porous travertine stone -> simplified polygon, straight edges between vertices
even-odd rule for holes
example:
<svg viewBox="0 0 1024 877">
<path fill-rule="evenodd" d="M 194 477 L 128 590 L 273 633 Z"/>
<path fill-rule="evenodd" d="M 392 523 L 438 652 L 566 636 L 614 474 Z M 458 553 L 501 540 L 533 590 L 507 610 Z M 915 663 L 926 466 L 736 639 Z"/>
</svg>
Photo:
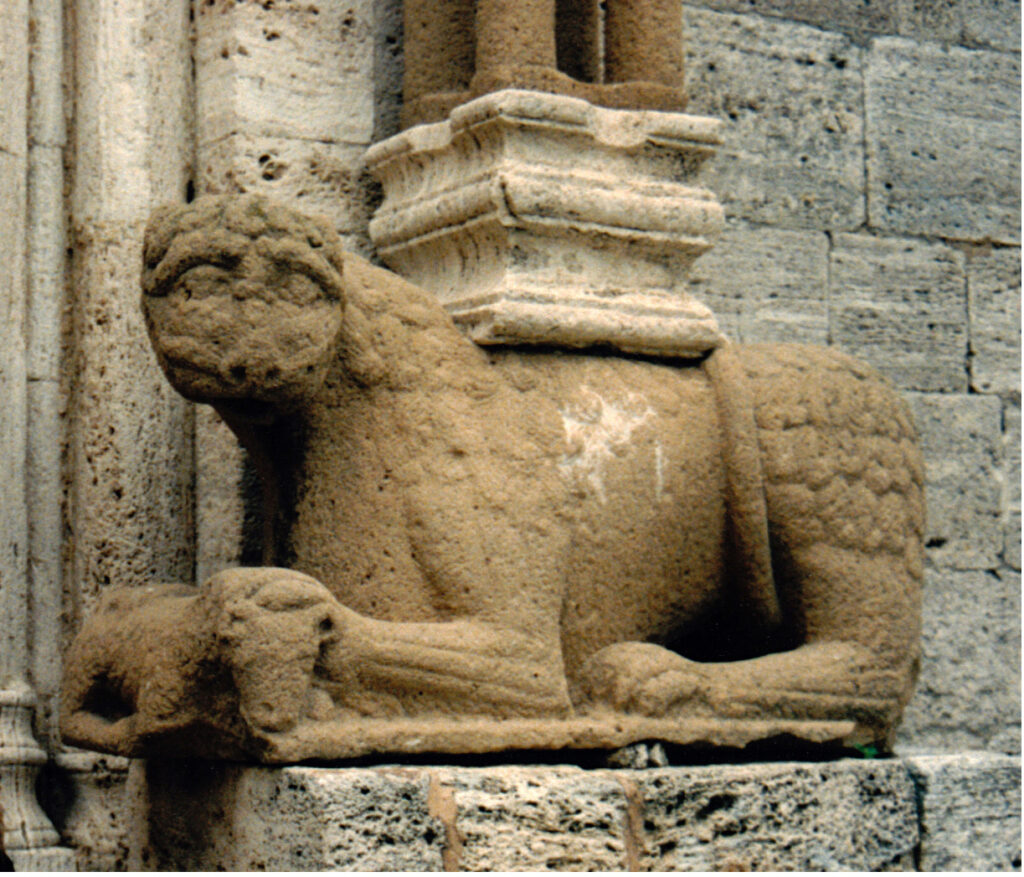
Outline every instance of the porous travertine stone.
<svg viewBox="0 0 1024 877">
<path fill-rule="evenodd" d="M 225 570 L 200 586 L 158 585 L 113 591 L 83 628 L 68 657 L 64 730 L 69 741 L 123 754 L 168 753 L 283 761 L 389 752 L 480 752 L 510 749 L 613 748 L 644 740 L 733 745 L 786 735 L 814 742 L 888 744 L 915 675 L 923 530 L 922 469 L 907 408 L 872 370 L 835 351 L 790 345 L 721 348 L 701 364 L 515 350 L 486 353 L 463 337 L 429 293 L 341 251 L 331 226 L 259 197 L 207 198 L 160 211 L 149 226 L 143 274 L 143 303 L 152 343 L 170 380 L 188 398 L 211 401 L 246 446 L 264 476 L 264 567 Z"/>
<path fill-rule="evenodd" d="M 996 571 L 955 572 L 950 570 L 929 570 L 924 590 L 924 627 L 922 664 L 918 692 L 907 708 L 900 743 L 942 751 L 974 749 L 1020 750 L 1020 574 L 1003 569 Z"/>
<path fill-rule="evenodd" d="M 970 50 L 886 37 L 873 42 L 867 52 L 865 79 L 866 134 L 869 216 L 871 226 L 894 233 L 941 235 L 950 239 L 1020 243 L 1020 146 L 1019 123 L 1020 55 Z"/>
<path fill-rule="evenodd" d="M 864 39 L 874 33 L 891 33 L 895 30 L 899 0 L 873 0 L 869 3 L 851 3 L 846 0 L 701 0 L 691 6 L 684 6 L 684 19 L 689 26 L 692 7 L 701 7 L 723 12 L 748 13 L 771 16 L 815 25 L 829 31 L 841 31 Z"/>
<path fill-rule="evenodd" d="M 908 757 L 905 762 L 918 788 L 921 830 L 918 869 L 924 871 L 1004 871 L 1021 870 L 1021 763 L 1019 757 L 969 752 L 964 754 Z"/>
<path fill-rule="evenodd" d="M 866 358 L 899 387 L 910 390 L 937 391 L 964 391 L 967 383 L 967 350 L 966 287 L 963 255 L 951 247 L 917 240 L 842 234 L 836 236 L 830 256 L 829 299 L 831 342 L 852 354 Z"/>
<path fill-rule="evenodd" d="M 1003 410 L 1004 439 L 1003 444 L 1004 465 L 1003 488 L 1003 511 L 1004 541 L 1003 560 L 1008 566 L 1019 571 L 1021 566 L 1021 413 L 1019 404 L 1004 403 Z"/>
<path fill-rule="evenodd" d="M 694 264 L 689 279 L 694 296 L 711 308 L 723 329 L 734 342 L 793 342 L 825 344 L 828 339 L 828 237 L 822 232 L 735 225 L 725 230 L 713 249 Z"/>
<path fill-rule="evenodd" d="M 660 768 L 645 770 L 589 770 L 560 766 L 320 768 L 267 768 L 218 765 L 182 767 L 159 761 L 132 768 L 138 797 L 132 865 L 147 869 L 220 869 L 528 871 L 913 870 L 919 834 L 915 783 L 904 762 L 882 760 L 845 760 L 829 763 L 789 763 Z M 1001 786 L 993 782 L 993 766 L 978 759 L 963 765 L 962 780 L 970 788 L 988 793 L 982 807 L 986 823 L 975 836 L 986 844 L 973 858 L 971 845 L 963 846 L 959 863 L 986 862 L 1014 856 L 1014 838 L 997 833 L 1013 820 L 1012 806 L 1000 823 L 997 801 L 1012 792 L 1004 761 L 999 762 Z M 926 845 L 943 814 L 926 810 Z M 924 758 L 914 760 L 915 774 L 940 760 Z M 923 802 L 941 785 L 934 778 Z"/>
<path fill-rule="evenodd" d="M 983 393 L 1020 394 L 1021 322 L 1021 256 L 1019 248 L 1000 248 L 972 254 L 967 260 L 967 276 L 970 343 L 970 377 L 972 390 Z"/>
<path fill-rule="evenodd" d="M 926 544 L 929 561 L 937 566 L 967 569 L 991 569 L 997 566 L 1002 544 L 1001 519 L 1001 404 L 997 398 L 974 395 L 932 394 L 912 394 L 908 396 L 925 459 L 928 506 Z"/>
<path fill-rule="evenodd" d="M 842 761 L 812 765 L 792 763 L 657 769 L 632 774 L 644 824 L 638 867 L 643 870 L 696 871 L 865 871 L 913 869 L 918 832 L 914 785 L 900 761 Z"/>
<path fill-rule="evenodd" d="M 383 183 L 385 199 L 369 228 L 381 260 L 404 277 L 435 294 L 475 342 L 485 344 L 543 344 L 572 347 L 608 346 L 631 352 L 673 356 L 699 356 L 720 342 L 717 325 L 709 310 L 687 294 L 685 279 L 690 262 L 709 248 L 723 221 L 715 196 L 692 181 L 696 167 L 714 151 L 720 125 L 714 120 L 677 114 L 604 110 L 574 98 L 506 90 L 457 107 L 447 122 L 418 127 L 372 147 L 366 162 Z"/>
<path fill-rule="evenodd" d="M 44 805 L 53 816 L 63 843 L 73 850 L 75 867 L 78 872 L 96 871 L 109 872 L 126 870 L 129 850 L 129 835 L 130 810 L 125 791 L 129 763 L 127 759 L 73 750 L 57 753 L 48 783 L 44 787 Z"/>
<path fill-rule="evenodd" d="M 1020 52 L 1020 0 L 946 0 L 939 2 L 932 0 L 896 0 L 898 27 L 890 31 L 919 40 L 948 44 L 959 44 L 975 48 L 983 47 Z"/>
<path fill-rule="evenodd" d="M 448 803 L 448 822 L 458 840 L 457 849 L 448 841 L 448 860 L 460 870 L 489 872 L 506 870 L 573 871 L 607 871 L 630 870 L 636 856 L 626 788 L 615 773 L 604 771 L 587 772 L 574 767 L 501 767 L 475 770 L 451 768 L 435 771 L 440 799 Z"/>
<path fill-rule="evenodd" d="M 922 41 L 932 41 L 945 44 L 958 44 L 961 40 L 963 29 L 963 0 L 895 0 L 895 27 L 888 32 Z"/>
<path fill-rule="evenodd" d="M 313 870 L 380 871 L 443 871 L 442 852 L 446 834 L 431 797 L 433 781 L 428 772 L 401 768 L 333 769 L 296 767 L 280 770 L 196 762 L 154 761 L 133 763 L 129 783 L 134 800 L 130 869 L 156 870 L 302 871 Z"/>
<path fill-rule="evenodd" d="M 960 5 L 963 10 L 963 39 L 967 44 L 989 46 L 996 49 L 1019 52 L 1021 47 L 1021 8 L 1018 0 L 960 0 Z"/>
<path fill-rule="evenodd" d="M 522 89 L 566 95 L 607 107 L 680 111 L 686 107 L 682 83 L 682 7 L 673 0 L 609 0 L 600 11 L 595 0 L 525 0 L 513 4 L 495 0 L 409 0 L 404 4 L 405 68 L 402 120 L 405 127 L 442 120 L 455 106 L 487 93 L 507 89 Z"/>
<path fill-rule="evenodd" d="M 700 180 L 718 195 L 730 217 L 785 227 L 814 227 L 840 230 L 858 228 L 865 218 L 861 50 L 840 34 L 771 19 L 688 9 L 687 90 L 690 96 L 689 111 L 724 119 L 724 146 L 703 172 Z"/>
<path fill-rule="evenodd" d="M 69 327 L 73 334 L 73 358 L 67 367 L 69 374 L 66 526 L 74 535 L 64 576 L 68 606 L 85 615 L 107 585 L 191 579 L 194 561 L 192 541 L 192 428 L 190 406 L 168 391 L 146 350 L 144 323 L 135 304 L 135 286 L 145 224 L 154 197 L 184 199 L 190 172 L 189 39 L 188 9 L 178 4 L 151 5 L 147 0 L 119 3 L 116 15 L 102 0 L 83 0 L 77 6 L 74 29 L 75 109 L 70 198 L 70 286 L 75 292 Z"/>
</svg>

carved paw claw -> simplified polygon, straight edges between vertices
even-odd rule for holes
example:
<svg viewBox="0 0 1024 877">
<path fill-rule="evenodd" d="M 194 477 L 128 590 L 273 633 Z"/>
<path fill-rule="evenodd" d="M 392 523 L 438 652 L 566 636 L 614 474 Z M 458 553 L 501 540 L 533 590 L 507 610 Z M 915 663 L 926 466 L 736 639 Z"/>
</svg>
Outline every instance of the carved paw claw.
<svg viewBox="0 0 1024 877">
<path fill-rule="evenodd" d="M 617 711 L 655 717 L 665 716 L 685 709 L 688 713 L 708 699 L 708 680 L 700 665 L 659 646 L 647 643 L 627 642 L 610 646 L 593 655 L 585 666 L 583 688 L 585 704 L 593 708 L 609 707 Z"/>
</svg>

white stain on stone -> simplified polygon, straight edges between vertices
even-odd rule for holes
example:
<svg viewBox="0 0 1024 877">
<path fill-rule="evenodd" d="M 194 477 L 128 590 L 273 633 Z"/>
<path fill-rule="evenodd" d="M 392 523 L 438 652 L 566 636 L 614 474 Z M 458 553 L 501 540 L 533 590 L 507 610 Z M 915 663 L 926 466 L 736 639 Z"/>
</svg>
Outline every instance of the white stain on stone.
<svg viewBox="0 0 1024 877">
<path fill-rule="evenodd" d="M 661 499 L 665 492 L 664 469 L 664 455 L 662 446 L 660 442 L 655 442 L 655 495 L 657 499 Z"/>
<path fill-rule="evenodd" d="M 561 410 L 565 429 L 568 449 L 559 466 L 564 476 L 581 480 L 590 487 L 601 503 L 607 502 L 604 484 L 604 464 L 615 455 L 616 451 L 629 443 L 634 432 L 650 418 L 655 416 L 655 412 L 639 394 L 630 393 L 623 403 L 606 400 L 584 384 L 578 399 Z M 656 470 L 660 494 L 661 474 L 659 446 L 656 451 Z"/>
</svg>

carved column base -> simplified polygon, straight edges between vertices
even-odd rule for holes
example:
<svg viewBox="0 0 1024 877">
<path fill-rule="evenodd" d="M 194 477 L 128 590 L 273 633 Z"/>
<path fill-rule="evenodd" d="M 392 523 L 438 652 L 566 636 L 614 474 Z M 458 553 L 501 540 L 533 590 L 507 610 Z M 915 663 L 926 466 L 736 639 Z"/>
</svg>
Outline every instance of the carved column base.
<svg viewBox="0 0 1024 877">
<path fill-rule="evenodd" d="M 0 846 L 18 871 L 74 871 L 73 851 L 59 846 L 59 836 L 37 803 L 35 783 L 40 769 L 47 759 L 46 754 L 34 740 L 31 727 L 35 699 L 30 689 L 20 686 L 0 691 L 0 811 L 3 815 L 3 840 Z"/>
<path fill-rule="evenodd" d="M 719 121 L 677 113 L 603 109 L 576 98 L 509 89 L 458 106 L 447 121 L 412 128 L 373 147 L 367 154 L 368 167 L 383 181 L 385 199 L 370 226 L 370 234 L 384 263 L 411 281 L 435 293 L 455 319 L 480 344 L 541 344 L 571 347 L 609 346 L 622 351 L 667 356 L 698 356 L 722 343 L 712 312 L 684 291 L 689 265 L 711 246 L 723 223 L 723 212 L 714 195 L 694 182 L 697 170 L 719 142 Z"/>
</svg>

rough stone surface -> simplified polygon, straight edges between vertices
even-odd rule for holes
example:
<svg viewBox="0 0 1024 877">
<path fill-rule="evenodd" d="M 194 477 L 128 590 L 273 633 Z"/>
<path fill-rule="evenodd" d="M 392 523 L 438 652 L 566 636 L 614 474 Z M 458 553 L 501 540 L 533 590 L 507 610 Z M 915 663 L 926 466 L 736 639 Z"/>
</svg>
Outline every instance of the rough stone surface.
<svg viewBox="0 0 1024 877">
<path fill-rule="evenodd" d="M 903 744 L 937 750 L 993 749 L 1020 752 L 1020 574 L 1006 570 L 959 572 L 948 570 L 929 570 L 924 591 L 922 664 L 917 693 L 908 707 L 901 730 Z"/>
<path fill-rule="evenodd" d="M 921 829 L 918 869 L 924 871 L 1012 871 L 1021 869 L 1021 758 L 984 753 L 966 753 L 961 755 L 943 755 L 908 757 L 905 762 L 918 788 Z"/>
<path fill-rule="evenodd" d="M 913 394 L 908 396 L 926 463 L 926 498 L 928 503 L 926 549 L 929 561 L 936 566 L 966 569 L 989 569 L 997 567 L 1002 544 L 1001 519 L 1002 474 L 1001 407 L 998 398 L 945 394 Z"/>
<path fill-rule="evenodd" d="M 187 404 L 167 391 L 146 350 L 145 328 L 139 313 L 136 293 L 145 220 L 155 200 L 184 199 L 190 172 L 188 78 L 190 69 L 188 12 L 185 7 L 134 2 L 120 4 L 116 16 L 99 0 L 84 0 L 78 5 L 74 35 L 76 121 L 71 152 L 75 159 L 71 174 L 70 285 L 76 292 L 69 320 L 74 335 L 68 365 L 68 527 L 74 535 L 65 576 L 67 604 L 73 615 L 86 614 L 105 587 L 159 580 L 190 580 L 193 571 L 192 520 L 192 422 Z"/>
<path fill-rule="evenodd" d="M 475 342 L 488 345 L 540 344 L 579 348 L 598 346 L 652 355 L 698 357 L 722 341 L 709 309 L 688 295 L 685 280 L 690 263 L 710 247 L 722 224 L 721 209 L 714 197 L 694 181 L 696 170 L 718 144 L 718 121 L 678 114 L 606 110 L 573 98 L 509 90 L 476 99 L 454 110 L 449 121 L 416 128 L 374 146 L 365 160 L 383 184 L 385 198 L 369 228 L 380 258 L 403 277 L 435 294 Z"/>
<path fill-rule="evenodd" d="M 1003 494 L 1004 526 L 1004 562 L 1013 569 L 1020 570 L 1021 538 L 1021 413 L 1019 404 L 1004 403 L 1003 412 L 1004 439 L 1003 443 L 1004 461 Z"/>
<path fill-rule="evenodd" d="M 911 239 L 882 238 L 865 235 L 837 235 L 830 256 L 829 303 L 832 342 L 845 351 L 867 360 L 903 390 L 964 391 L 967 383 L 967 350 L 966 287 L 962 254 L 948 246 Z"/>
<path fill-rule="evenodd" d="M 970 50 L 886 37 L 873 42 L 867 54 L 865 81 L 868 208 L 870 226 L 894 233 L 939 235 L 958 240 L 1020 243 L 1020 146 L 1019 125 L 1020 55 Z"/>
<path fill-rule="evenodd" d="M 861 50 L 840 35 L 782 21 L 689 9 L 688 15 L 687 80 L 691 112 L 724 119 L 724 147 L 706 167 L 701 179 L 721 200 L 728 216 L 784 227 L 858 228 L 865 218 Z"/>
<path fill-rule="evenodd" d="M 967 266 L 971 389 L 979 393 L 1020 394 L 1021 324 L 1021 257 L 1019 248 L 998 248 L 969 256 Z"/>
<path fill-rule="evenodd" d="M 582 770 L 577 767 L 534 766 L 375 768 L 263 768 L 215 765 L 185 772 L 158 761 L 132 768 L 141 814 L 135 827 L 132 865 L 148 869 L 447 870 L 480 871 L 618 870 L 697 871 L 744 870 L 808 871 L 969 870 L 1010 869 L 1019 855 L 1019 758 L 977 754 L 965 756 L 914 756 L 904 760 L 850 759 L 833 762 L 747 764 L 624 770 Z"/>
<path fill-rule="evenodd" d="M 749 343 L 793 341 L 822 344 L 828 341 L 828 237 L 822 232 L 779 229 L 768 227 L 734 226 L 726 229 L 711 251 L 697 260 L 690 272 L 690 284 L 695 297 L 710 307 L 731 340 Z"/>
<path fill-rule="evenodd" d="M 314 870 L 374 871 L 442 871 L 443 824 L 430 810 L 430 776 L 424 771 L 394 768 L 354 769 L 291 768 L 276 770 L 207 763 L 189 763 L 153 761 L 133 764 L 130 781 L 137 799 L 132 830 L 134 844 L 129 864 L 134 869 L 157 870 L 299 871 Z"/>
<path fill-rule="evenodd" d="M 1009 51 L 1020 51 L 1020 0 L 901 0 L 897 0 L 897 33 L 923 41 L 959 44 L 974 47 L 987 47 Z"/>
<path fill-rule="evenodd" d="M 912 869 L 918 831 L 914 785 L 899 761 L 843 761 L 821 764 L 771 764 L 657 769 L 632 773 L 644 827 L 638 861 L 642 870 L 693 871 L 867 871 Z"/>
<path fill-rule="evenodd" d="M 963 29 L 963 0 L 896 0 L 896 27 L 890 32 L 921 41 L 929 41 L 947 44 L 956 44 L 961 41 Z"/>
<path fill-rule="evenodd" d="M 875 33 L 892 33 L 896 30 L 899 0 L 832 0 L 739 0 L 702 0 L 687 7 L 687 24 L 689 24 L 690 6 L 736 13 L 753 13 L 812 24 L 830 31 L 842 31 L 862 40 Z"/>
<path fill-rule="evenodd" d="M 482 752 L 515 749 L 612 748 L 643 740 L 734 745 L 789 733 L 804 740 L 889 743 L 917 665 L 923 526 L 922 469 L 905 405 L 871 369 L 833 350 L 792 345 L 725 346 L 700 364 L 512 349 L 488 354 L 464 338 L 431 295 L 342 251 L 330 225 L 258 196 L 206 198 L 157 212 L 146 233 L 143 306 L 152 343 L 168 379 L 186 398 L 211 402 L 247 447 L 264 477 L 264 567 L 227 570 L 200 586 L 158 585 L 113 592 L 83 629 L 68 657 L 63 728 L 67 741 L 121 754 L 164 753 L 286 761 L 391 752 Z"/>
<path fill-rule="evenodd" d="M 1021 5 L 1019 0 L 960 0 L 963 11 L 963 38 L 965 43 L 972 45 L 992 46 L 992 48 L 1019 52 L 1021 48 Z"/>
<path fill-rule="evenodd" d="M 126 870 L 129 851 L 129 811 L 125 797 L 128 760 L 74 751 L 61 753 L 50 768 L 42 799 L 45 809 L 52 815 L 62 843 L 74 851 L 75 867 L 79 872 L 94 871 L 110 872 Z"/>
<path fill-rule="evenodd" d="M 631 846 L 627 793 L 618 778 L 610 772 L 587 772 L 571 767 L 507 767 L 481 770 L 451 769 L 437 771 L 437 779 L 450 802 L 451 823 L 459 839 L 459 848 L 450 863 L 460 870 L 493 872 L 505 870 L 576 871 L 606 871 L 629 870 Z"/>
</svg>

